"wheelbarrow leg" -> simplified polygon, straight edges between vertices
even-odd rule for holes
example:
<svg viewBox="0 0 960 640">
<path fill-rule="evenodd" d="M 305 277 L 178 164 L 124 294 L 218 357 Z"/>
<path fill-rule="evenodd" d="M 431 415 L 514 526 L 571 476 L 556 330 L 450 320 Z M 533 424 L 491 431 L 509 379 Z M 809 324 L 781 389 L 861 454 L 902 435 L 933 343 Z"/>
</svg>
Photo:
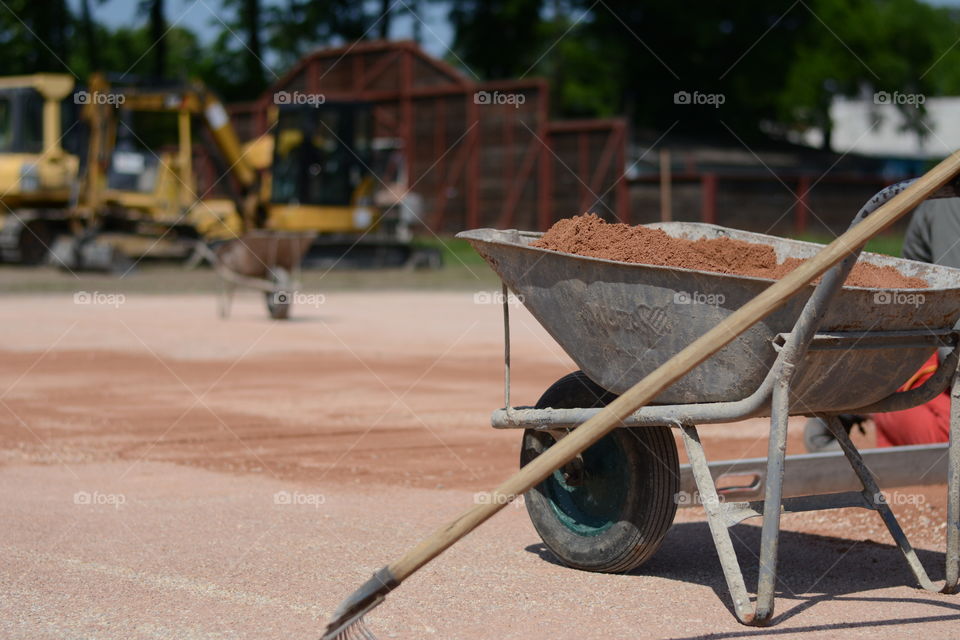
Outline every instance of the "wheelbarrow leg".
<svg viewBox="0 0 960 640">
<path fill-rule="evenodd" d="M 232 283 L 224 282 L 222 292 L 220 297 L 219 306 L 220 317 L 225 319 L 229 317 L 232 305 L 233 295 L 234 297 L 235 287 Z"/>
<path fill-rule="evenodd" d="M 737 617 L 744 625 L 761 626 L 768 624 L 774 612 L 783 475 L 789 412 L 788 398 L 792 368 L 788 366 L 778 378 L 773 390 L 771 428 L 769 443 L 761 541 L 759 574 L 756 604 L 751 603 L 740 566 L 730 536 L 729 527 L 740 520 L 731 521 L 727 518 L 728 506 L 721 502 L 695 427 L 681 426 L 685 447 L 702 504 L 706 512 L 710 529 L 718 554 Z"/>
<path fill-rule="evenodd" d="M 960 367 L 954 376 L 951 388 L 951 410 L 950 443 L 948 454 L 948 475 L 945 585 L 942 590 L 945 593 L 957 593 L 960 580 Z"/>
<path fill-rule="evenodd" d="M 708 524 L 732 600 L 737 618 L 745 624 L 751 624 L 754 617 L 754 612 L 727 525 L 724 519 L 722 506 L 695 426 L 680 425 L 686 452 L 697 487 L 701 503 L 707 515 Z"/>
<path fill-rule="evenodd" d="M 951 593 L 956 592 L 958 573 L 958 504 L 960 496 L 957 485 L 960 478 L 957 469 L 960 457 L 957 452 L 958 434 L 960 427 L 958 404 L 958 379 L 955 375 L 951 391 L 951 444 L 949 452 L 947 529 L 946 580 L 944 585 L 939 586 L 930 579 L 889 505 L 884 498 L 876 479 L 863 460 L 838 418 L 831 416 L 826 421 L 828 426 L 837 439 L 849 462 L 863 485 L 865 499 L 881 517 L 919 584 L 924 590 Z"/>
<path fill-rule="evenodd" d="M 789 413 L 789 396 L 790 382 L 794 370 L 792 365 L 784 364 L 786 371 L 779 376 L 773 389 L 771 413 L 771 428 L 768 446 L 768 454 L 761 539 L 761 545 L 756 610 L 753 624 L 764 625 L 772 618 L 774 610 L 774 599 L 777 568 L 783 481 Z"/>
</svg>

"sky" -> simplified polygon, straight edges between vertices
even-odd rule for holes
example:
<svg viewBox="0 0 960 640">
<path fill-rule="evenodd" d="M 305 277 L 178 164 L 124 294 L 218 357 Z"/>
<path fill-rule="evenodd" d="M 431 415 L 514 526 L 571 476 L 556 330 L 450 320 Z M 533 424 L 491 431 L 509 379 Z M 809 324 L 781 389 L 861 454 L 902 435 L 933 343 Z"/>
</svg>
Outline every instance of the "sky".
<svg viewBox="0 0 960 640">
<path fill-rule="evenodd" d="M 168 23 L 187 27 L 197 33 L 202 42 L 208 42 L 216 36 L 222 27 L 217 16 L 221 8 L 221 0 L 167 0 L 166 10 Z M 432 55 L 443 58 L 453 38 L 452 29 L 446 19 L 447 8 L 446 3 L 422 2 L 421 17 L 424 23 L 422 27 L 423 48 Z M 139 0 L 92 0 L 91 7 L 96 20 L 112 27 L 140 25 L 146 23 L 146 16 L 138 14 Z M 401 11 L 393 20 L 391 26 L 391 38 L 399 39 L 411 37 L 413 17 Z M 68 0 L 68 4 L 78 14 L 81 0 Z M 264 5 L 282 5 L 284 0 L 263 0 Z M 397 0 L 394 6 L 403 7 L 403 0 Z"/>
</svg>

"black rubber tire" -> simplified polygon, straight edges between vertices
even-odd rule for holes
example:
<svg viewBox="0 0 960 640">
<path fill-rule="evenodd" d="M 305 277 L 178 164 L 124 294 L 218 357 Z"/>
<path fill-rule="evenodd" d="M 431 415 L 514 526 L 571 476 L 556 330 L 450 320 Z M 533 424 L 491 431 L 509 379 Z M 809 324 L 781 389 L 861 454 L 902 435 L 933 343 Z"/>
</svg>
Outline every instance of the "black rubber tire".
<svg viewBox="0 0 960 640">
<path fill-rule="evenodd" d="M 546 546 L 562 563 L 573 568 L 597 572 L 622 573 L 640 566 L 656 552 L 673 521 L 677 506 L 675 497 L 679 487 L 679 466 L 676 443 L 668 427 L 617 428 L 583 454 L 586 483 L 570 490 L 559 471 L 525 495 L 525 504 L 532 523 Z M 537 408 L 588 408 L 604 406 L 616 398 L 577 371 L 560 379 L 546 391 L 537 403 Z M 555 442 L 549 433 L 529 429 L 524 432 L 520 466 L 527 464 Z M 595 529 L 591 523 L 595 514 L 579 510 L 577 502 L 589 507 L 608 501 L 606 521 Z M 609 501 L 611 488 L 615 492 Z M 622 483 L 622 491 L 615 490 Z"/>
</svg>

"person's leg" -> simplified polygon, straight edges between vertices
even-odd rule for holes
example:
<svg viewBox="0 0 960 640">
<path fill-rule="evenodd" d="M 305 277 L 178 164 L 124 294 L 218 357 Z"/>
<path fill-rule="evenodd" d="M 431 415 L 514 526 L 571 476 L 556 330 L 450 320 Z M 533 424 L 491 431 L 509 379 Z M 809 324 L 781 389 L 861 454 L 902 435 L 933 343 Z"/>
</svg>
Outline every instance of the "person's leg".
<svg viewBox="0 0 960 640">
<path fill-rule="evenodd" d="M 950 398 L 948 393 L 942 393 L 926 404 L 901 411 L 871 415 L 876 426 L 877 446 L 882 447 L 940 443 L 949 441 Z"/>
</svg>

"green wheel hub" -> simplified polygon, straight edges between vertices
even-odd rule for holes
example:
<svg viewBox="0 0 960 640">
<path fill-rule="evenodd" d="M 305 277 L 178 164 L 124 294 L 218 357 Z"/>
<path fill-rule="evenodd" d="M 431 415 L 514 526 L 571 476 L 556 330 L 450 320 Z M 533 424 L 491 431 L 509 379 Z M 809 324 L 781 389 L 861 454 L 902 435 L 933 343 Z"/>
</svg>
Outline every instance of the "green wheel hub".
<svg viewBox="0 0 960 640">
<path fill-rule="evenodd" d="M 562 470 L 555 471 L 544 483 L 549 501 L 558 521 L 571 531 L 582 536 L 594 536 L 603 533 L 621 519 L 627 492 L 628 480 L 626 456 L 615 438 L 606 436 L 583 453 L 582 480 L 574 486 L 567 484 Z"/>
</svg>

